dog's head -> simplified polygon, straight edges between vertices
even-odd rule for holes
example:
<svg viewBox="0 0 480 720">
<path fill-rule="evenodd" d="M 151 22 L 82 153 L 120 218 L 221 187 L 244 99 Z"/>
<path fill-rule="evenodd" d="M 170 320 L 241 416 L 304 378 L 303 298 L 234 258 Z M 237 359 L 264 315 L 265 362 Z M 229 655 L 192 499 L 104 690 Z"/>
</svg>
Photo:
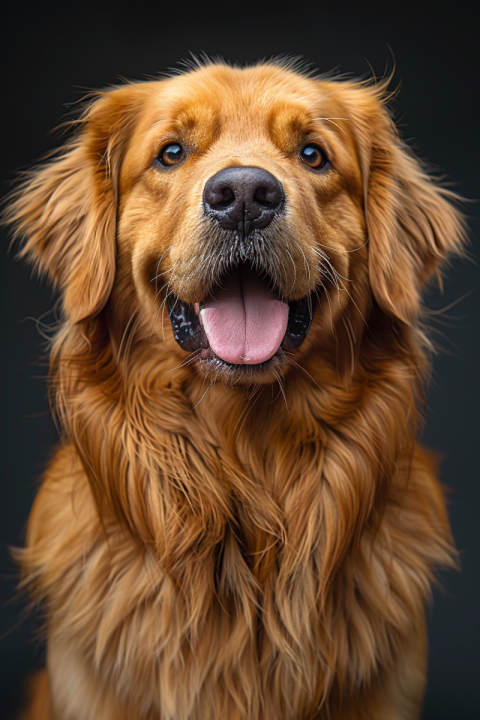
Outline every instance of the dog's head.
<svg viewBox="0 0 480 720">
<path fill-rule="evenodd" d="M 190 357 L 199 374 L 239 382 L 270 382 L 306 356 L 334 354 L 340 333 L 346 334 L 350 348 L 358 345 L 372 307 L 399 323 L 412 323 L 418 313 L 421 289 L 448 254 L 460 248 L 464 227 L 449 192 L 435 185 L 399 138 L 384 103 L 385 89 L 360 83 L 315 80 L 271 63 L 243 69 L 213 64 L 165 80 L 130 84 L 98 94 L 77 122 L 77 134 L 57 156 L 27 176 L 6 213 L 25 241 L 23 250 L 61 289 L 68 324 L 87 324 L 105 311 L 115 352 L 120 358 L 128 329 L 134 327 L 136 341 L 162 347 L 182 362 Z"/>
</svg>

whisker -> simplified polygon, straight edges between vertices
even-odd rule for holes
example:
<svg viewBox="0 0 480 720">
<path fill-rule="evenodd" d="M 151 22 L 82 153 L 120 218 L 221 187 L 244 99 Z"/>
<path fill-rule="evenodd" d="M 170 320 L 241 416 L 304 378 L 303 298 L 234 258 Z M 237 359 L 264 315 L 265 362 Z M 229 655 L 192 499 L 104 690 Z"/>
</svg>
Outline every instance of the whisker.
<svg viewBox="0 0 480 720">
<path fill-rule="evenodd" d="M 202 348 L 200 348 L 191 352 L 188 357 L 184 362 L 177 366 L 173 368 L 166 370 L 160 372 L 159 374 L 163 374 L 175 371 L 179 369 L 187 366 L 193 362 L 202 352 Z"/>
<path fill-rule="evenodd" d="M 326 265 L 322 262 L 320 262 L 319 267 L 320 274 L 327 278 L 334 287 L 338 288 L 338 281 L 335 275 L 331 266 Z"/>
<path fill-rule="evenodd" d="M 180 259 L 175 265 L 171 272 L 172 277 L 165 283 L 162 286 L 158 292 L 156 292 L 153 302 L 155 302 L 158 297 L 162 291 L 166 288 L 167 292 L 165 297 L 163 301 L 157 310 L 152 328 L 150 335 L 150 339 L 152 337 L 160 311 L 162 311 L 162 332 L 163 338 L 165 341 L 163 321 L 164 315 L 163 310 L 168 297 L 174 292 L 170 290 L 170 284 L 173 280 L 173 276 L 180 262 Z"/>
<path fill-rule="evenodd" d="M 327 249 L 335 251 L 341 253 L 351 253 L 360 250 L 368 244 L 368 239 L 361 245 L 355 248 L 351 249 L 347 249 L 336 247 L 326 245 L 322 243 L 315 239 L 311 233 L 311 237 L 313 238 L 314 244 Z"/>
<path fill-rule="evenodd" d="M 298 242 L 298 241 L 293 238 L 292 238 L 294 242 L 297 246 L 301 252 L 303 256 L 304 262 L 308 275 L 308 280 L 310 281 L 311 280 L 311 276 L 310 269 L 307 259 L 302 247 L 301 246 Z"/>
<path fill-rule="evenodd" d="M 213 383 L 213 379 L 212 379 L 209 384 L 206 390 L 201 397 L 198 402 L 194 405 L 192 409 L 194 410 L 199 405 L 206 395 L 210 389 Z"/>
<path fill-rule="evenodd" d="M 320 386 L 318 384 L 308 371 L 295 360 L 293 358 L 293 353 L 287 352 L 286 353 L 289 357 L 289 362 L 290 362 L 299 369 L 301 370 L 309 377 L 319 390 L 321 390 Z"/>
<path fill-rule="evenodd" d="M 218 371 L 212 380 L 204 393 L 200 399 L 193 408 L 194 410 L 199 405 L 215 382 L 217 378 L 220 371 Z"/>
<path fill-rule="evenodd" d="M 240 436 L 247 418 L 254 406 L 260 389 L 260 385 L 258 384 L 254 386 L 253 392 L 247 397 L 247 403 L 245 408 L 242 412 L 236 424 L 234 429 L 234 433 L 238 437 Z M 239 432 L 237 434 L 237 427 Z M 240 427 L 237 426 L 241 423 Z"/>
<path fill-rule="evenodd" d="M 283 397 L 287 411 L 288 413 L 289 411 L 288 405 L 287 401 L 285 388 L 281 377 L 274 368 L 272 368 L 272 372 L 274 375 L 278 383 L 280 391 Z"/>
<path fill-rule="evenodd" d="M 285 247 L 285 250 L 288 255 L 290 258 L 293 268 L 294 272 L 294 276 L 290 293 L 291 293 L 295 285 L 296 281 L 296 267 L 293 259 L 291 254 L 288 249 L 288 248 Z"/>
<path fill-rule="evenodd" d="M 266 403 L 265 407 L 267 407 L 275 403 L 281 393 L 281 392 L 280 388 L 275 396 L 273 396 L 273 394 L 274 384 L 271 384 L 271 392 L 272 400 L 271 398 L 270 402 Z"/>
<path fill-rule="evenodd" d="M 157 278 L 159 277 L 158 273 L 160 266 L 161 263 L 165 255 L 173 246 L 174 245 L 170 245 L 164 252 L 161 256 L 157 264 L 156 269 L 155 279 L 156 283 L 155 290 L 157 294 L 158 288 Z M 162 275 L 164 274 L 163 272 Z"/>
<path fill-rule="evenodd" d="M 182 271 L 182 279 L 180 285 L 178 289 L 177 295 L 180 295 L 183 288 L 184 284 L 190 276 L 187 276 L 186 271 L 191 267 L 192 263 L 198 259 L 198 255 L 195 253 Z M 201 262 L 200 265 L 197 269 L 197 274 L 201 273 L 202 267 Z"/>
<path fill-rule="evenodd" d="M 351 294 L 345 286 L 341 283 L 343 287 L 342 288 L 347 294 L 349 298 L 357 310 L 361 317 L 367 329 L 368 329 L 368 324 L 363 314 L 356 303 Z"/>
<path fill-rule="evenodd" d="M 317 256 L 326 262 L 334 273 L 337 276 L 348 282 L 352 282 L 351 278 L 346 278 L 338 272 L 338 271 L 334 266 L 327 254 L 320 250 L 313 248 L 313 250 Z"/>
<path fill-rule="evenodd" d="M 133 311 L 125 327 L 119 346 L 117 354 L 117 359 L 116 363 L 118 367 L 123 347 L 124 342 L 126 339 L 127 333 L 129 329 L 129 327 L 136 314 L 136 311 Z"/>
<path fill-rule="evenodd" d="M 150 282 L 157 280 L 164 275 L 170 272 L 170 270 L 169 268 L 167 269 L 161 273 L 160 273 L 151 279 Z"/>
<path fill-rule="evenodd" d="M 166 305 L 168 298 L 169 297 L 174 294 L 172 290 L 169 290 L 166 295 L 157 313 L 154 325 L 155 328 L 156 321 L 160 310 L 162 311 L 162 335 L 164 342 L 165 340 L 164 327 L 164 313 L 167 306 Z M 178 298 L 177 298 L 172 308 L 172 311 L 175 307 L 177 302 L 178 302 Z M 152 328 L 152 334 L 153 332 L 153 328 Z"/>
<path fill-rule="evenodd" d="M 173 292 L 168 289 L 171 282 L 167 282 L 160 290 L 156 295 L 154 300 L 156 300 L 159 295 L 166 286 L 167 292 L 165 298 L 159 306 L 156 313 L 150 335 L 149 337 L 151 338 L 153 334 L 159 314 L 162 310 L 162 323 L 163 321 L 163 311 L 165 307 L 165 304 L 168 298 Z M 162 331 L 163 339 L 165 340 L 163 329 L 163 323 L 162 325 Z"/>
<path fill-rule="evenodd" d="M 129 333 L 125 347 L 124 354 L 124 363 L 128 362 L 129 357 L 135 334 L 139 327 L 141 323 L 140 317 L 138 315 Z"/>
</svg>

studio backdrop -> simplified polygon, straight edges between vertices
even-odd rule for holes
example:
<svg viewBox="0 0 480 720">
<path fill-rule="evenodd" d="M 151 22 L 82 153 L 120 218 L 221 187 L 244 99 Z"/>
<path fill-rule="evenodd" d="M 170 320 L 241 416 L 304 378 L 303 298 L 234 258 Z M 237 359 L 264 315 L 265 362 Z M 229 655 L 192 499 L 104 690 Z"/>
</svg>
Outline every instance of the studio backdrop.
<svg viewBox="0 0 480 720">
<path fill-rule="evenodd" d="M 90 88 L 100 88 L 129 79 L 156 77 L 170 68 L 181 69 L 179 62 L 192 54 L 224 57 L 228 62 L 242 64 L 278 55 L 301 56 L 316 70 L 357 77 L 380 77 L 394 70 L 390 88 L 399 90 L 390 103 L 403 138 L 469 201 L 480 198 L 478 163 L 479 94 L 478 35 L 473 14 L 459 2 L 444 8 L 382 3 L 376 5 L 295 1 L 283 9 L 274 3 L 208 2 L 189 5 L 161 1 L 152 6 L 137 3 L 66 3 L 50 8 L 41 3 L 11 6 L 8 21 L 2 22 L 2 151 L 0 160 L 3 196 L 18 172 L 61 143 L 61 137 L 49 133 Z M 472 236 L 468 256 L 447 271 L 443 294 L 433 287 L 427 295 L 429 331 L 437 349 L 428 394 L 428 416 L 423 441 L 441 456 L 441 480 L 448 489 L 450 516 L 461 567 L 442 576 L 429 609 L 429 678 L 424 720 L 470 720 L 480 716 L 478 687 L 479 529 L 479 332 L 479 270 L 473 258 L 478 250 L 478 203 L 466 202 Z M 39 616 L 16 593 L 17 573 L 9 547 L 22 545 L 25 523 L 41 474 L 59 439 L 48 408 L 46 376 L 48 372 L 45 326 L 53 323 L 55 296 L 8 252 L 8 236 L 2 231 L 1 271 L 2 319 L 1 387 L 2 397 L 1 467 L 0 718 L 12 718 L 26 675 L 45 661 Z"/>
</svg>

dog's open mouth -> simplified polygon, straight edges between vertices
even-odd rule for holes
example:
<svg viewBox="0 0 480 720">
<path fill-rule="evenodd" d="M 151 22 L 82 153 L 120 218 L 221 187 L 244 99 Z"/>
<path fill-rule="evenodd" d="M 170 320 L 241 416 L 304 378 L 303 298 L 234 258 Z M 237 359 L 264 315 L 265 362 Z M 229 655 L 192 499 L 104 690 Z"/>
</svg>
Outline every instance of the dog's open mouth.
<svg viewBox="0 0 480 720">
<path fill-rule="evenodd" d="M 300 346 L 308 332 L 313 318 L 314 296 L 310 295 L 298 300 L 283 302 L 272 288 L 269 279 L 260 275 L 248 264 L 241 264 L 224 275 L 205 300 L 195 305 L 188 304 L 171 294 L 168 299 L 169 315 L 175 339 L 184 350 L 193 351 L 200 349 L 210 350 L 210 355 L 230 365 L 259 365 L 266 362 L 283 350 L 291 350 Z"/>
</svg>

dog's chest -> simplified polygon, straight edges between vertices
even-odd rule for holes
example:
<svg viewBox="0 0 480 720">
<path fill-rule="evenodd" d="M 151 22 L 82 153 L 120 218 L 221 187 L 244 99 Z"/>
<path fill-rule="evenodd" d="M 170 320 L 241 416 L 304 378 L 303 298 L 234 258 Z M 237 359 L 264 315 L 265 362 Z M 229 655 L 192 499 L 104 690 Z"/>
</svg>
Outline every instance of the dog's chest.
<svg viewBox="0 0 480 720">
<path fill-rule="evenodd" d="M 330 678 L 325 675 L 325 648 L 320 612 L 316 604 L 315 563 L 313 559 L 293 574 L 282 560 L 286 549 L 267 534 L 258 543 L 258 553 L 245 548 L 246 538 L 240 539 L 228 528 L 224 540 L 208 560 L 204 557 L 183 566 L 181 578 L 170 578 L 160 570 L 152 557 L 140 562 L 131 557 L 130 562 L 111 574 L 112 581 L 96 617 L 94 661 L 110 678 L 112 666 L 116 668 L 116 683 L 133 689 L 143 685 L 154 707 L 176 707 L 179 717 L 188 717 L 186 702 L 204 704 L 207 697 L 215 697 L 218 704 L 218 717 L 236 717 L 236 704 L 266 703 L 274 688 L 281 688 L 280 696 L 291 698 L 300 711 L 318 702 Z"/>
</svg>

